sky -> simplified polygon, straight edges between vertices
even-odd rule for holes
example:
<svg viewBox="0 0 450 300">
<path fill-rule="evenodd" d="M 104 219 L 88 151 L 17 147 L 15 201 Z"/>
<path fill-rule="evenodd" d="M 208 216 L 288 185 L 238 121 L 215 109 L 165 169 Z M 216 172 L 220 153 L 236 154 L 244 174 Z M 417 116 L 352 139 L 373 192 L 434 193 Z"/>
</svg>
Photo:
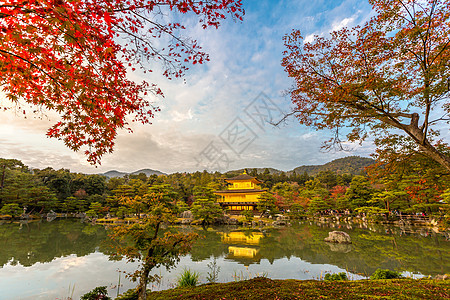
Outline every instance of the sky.
<svg viewBox="0 0 450 300">
<path fill-rule="evenodd" d="M 30 167 L 39 168 L 69 169 L 74 172 L 101 173 L 111 170 L 130 172 L 146 168 L 158 170 L 166 173 L 202 171 L 225 171 L 244 168 L 269 167 L 287 171 L 301 165 L 323 164 L 337 158 L 353 155 L 368 157 L 375 148 L 370 141 L 361 144 L 347 144 L 351 151 L 341 152 L 324 152 L 321 148 L 322 143 L 331 137 L 331 132 L 319 131 L 300 125 L 293 117 L 277 127 L 270 125 L 267 120 L 277 121 L 290 110 L 292 105 L 285 92 L 292 84 L 281 64 L 284 47 L 282 38 L 294 29 L 300 29 L 308 42 L 315 35 L 326 36 L 333 30 L 364 23 L 373 14 L 368 1 L 354 0 L 303 0 L 269 1 L 243 0 L 245 11 L 244 22 L 237 22 L 227 18 L 217 30 L 212 28 L 203 31 L 195 16 L 181 16 L 187 28 L 185 35 L 197 40 L 210 57 L 210 61 L 203 65 L 192 65 L 183 80 L 166 80 L 158 71 L 158 66 L 151 66 L 155 70 L 150 76 L 137 73 L 129 75 L 132 80 L 156 83 L 164 91 L 165 98 L 155 100 L 161 111 L 157 113 L 151 125 L 132 124 L 133 134 L 125 130 L 119 132 L 113 154 L 104 155 L 100 166 L 95 167 L 88 163 L 83 153 L 74 152 L 64 146 L 63 142 L 45 137 L 46 130 L 59 119 L 51 113 L 41 116 L 15 114 L 14 111 L 0 112 L 0 158 L 17 158 Z"/>
</svg>

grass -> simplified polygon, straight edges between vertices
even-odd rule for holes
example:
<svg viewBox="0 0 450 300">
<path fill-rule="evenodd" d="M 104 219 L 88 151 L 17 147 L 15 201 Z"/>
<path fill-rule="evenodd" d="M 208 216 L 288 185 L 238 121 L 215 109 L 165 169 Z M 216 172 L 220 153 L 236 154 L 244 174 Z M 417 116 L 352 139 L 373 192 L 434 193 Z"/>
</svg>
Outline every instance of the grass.
<svg viewBox="0 0 450 300">
<path fill-rule="evenodd" d="M 356 299 L 422 299 L 435 300 L 450 299 L 450 281 L 439 281 L 427 279 L 414 280 L 410 279 L 380 280 L 338 281 L 319 281 L 309 280 L 305 281 L 295 280 L 274 280 L 262 277 L 258 277 L 249 280 L 234 282 L 214 284 L 207 284 L 191 288 L 181 288 L 149 293 L 148 298 L 153 300 L 162 299 L 166 300 L 175 299 L 237 299 L 241 300 L 254 299 Z"/>
<path fill-rule="evenodd" d="M 184 269 L 183 273 L 182 273 L 178 279 L 178 283 L 177 281 L 179 287 L 195 287 L 199 282 L 199 273 L 192 271 L 189 269 Z"/>
<path fill-rule="evenodd" d="M 234 271 L 234 273 L 232 276 L 235 282 L 236 281 L 242 281 L 247 280 L 258 277 L 266 277 L 268 276 L 268 272 L 258 273 L 253 274 L 247 270 L 247 274 L 242 271 L 238 272 Z"/>
</svg>

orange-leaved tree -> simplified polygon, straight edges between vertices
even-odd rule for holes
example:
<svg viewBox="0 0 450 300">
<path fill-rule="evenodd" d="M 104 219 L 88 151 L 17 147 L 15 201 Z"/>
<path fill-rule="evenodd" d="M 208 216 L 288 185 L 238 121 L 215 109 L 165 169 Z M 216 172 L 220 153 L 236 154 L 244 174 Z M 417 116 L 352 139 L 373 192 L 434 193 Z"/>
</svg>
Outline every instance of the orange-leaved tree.
<svg viewBox="0 0 450 300">
<path fill-rule="evenodd" d="M 197 235 L 193 233 L 184 233 L 164 226 L 173 222 L 176 217 L 177 210 L 176 203 L 178 196 L 170 185 L 164 184 L 150 186 L 147 192 L 140 200 L 141 211 L 145 213 L 145 216 L 137 222 L 111 227 L 112 232 L 110 236 L 116 241 L 114 252 L 111 256 L 113 258 L 119 258 L 124 257 L 129 261 L 139 261 L 140 265 L 139 269 L 129 275 L 133 281 L 140 280 L 135 290 L 138 300 L 147 299 L 147 284 L 158 279 L 159 275 L 150 273 L 156 268 L 164 266 L 168 269 L 174 267 L 179 260 L 181 255 L 188 253 L 193 242 L 196 239 Z"/>
<path fill-rule="evenodd" d="M 347 28 L 332 32 L 329 38 L 316 36 L 312 42 L 305 42 L 299 30 L 295 30 L 284 38 L 286 48 L 282 64 L 288 74 L 296 82 L 290 92 L 290 96 L 295 107 L 293 113 L 302 124 L 309 125 L 319 129 L 331 129 L 336 134 L 325 146 L 340 145 L 340 134 L 345 126 L 351 128 L 346 134 L 348 141 L 361 142 L 371 134 L 375 135 L 375 142 L 381 154 L 391 154 L 397 152 L 422 153 L 437 162 L 450 172 L 449 146 L 440 138 L 448 136 L 448 124 L 450 120 L 450 104 L 448 99 L 450 92 L 450 2 L 445 0 L 369 0 L 376 14 L 362 26 Z"/>
<path fill-rule="evenodd" d="M 216 27 L 228 15 L 240 21 L 244 13 L 240 0 L 207 0 L 201 1 L 173 0 L 150 1 L 146 0 L 3 0 L 0 4 L 0 90 L 21 112 L 25 104 L 39 110 L 57 111 L 62 118 L 47 131 L 47 136 L 62 139 L 68 147 L 76 151 L 82 148 L 92 164 L 100 163 L 101 155 L 112 151 L 118 129 L 127 127 L 127 116 L 131 115 L 133 120 L 148 124 L 158 108 L 151 105 L 150 95 L 163 95 L 155 83 L 135 82 L 127 78 L 127 72 L 140 68 L 145 72 L 151 72 L 149 61 L 162 62 L 162 72 L 168 79 L 183 76 L 188 64 L 200 64 L 208 60 L 208 55 L 200 49 L 196 41 L 185 37 L 181 34 L 185 27 L 176 20 L 185 18 L 184 14 L 190 13 L 198 16 L 203 28 Z M 0 103 L 0 109 L 7 109 L 7 103 Z M 180 16 L 174 15 L 166 16 L 178 12 Z"/>
</svg>

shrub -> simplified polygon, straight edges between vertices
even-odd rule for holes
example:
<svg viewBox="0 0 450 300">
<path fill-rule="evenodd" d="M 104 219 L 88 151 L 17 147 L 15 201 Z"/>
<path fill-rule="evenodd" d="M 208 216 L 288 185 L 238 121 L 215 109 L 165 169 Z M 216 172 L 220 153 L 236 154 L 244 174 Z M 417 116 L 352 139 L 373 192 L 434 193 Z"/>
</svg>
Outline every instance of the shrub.
<svg viewBox="0 0 450 300">
<path fill-rule="evenodd" d="M 183 273 L 181 275 L 178 279 L 178 286 L 181 287 L 192 287 L 196 286 L 199 282 L 199 273 L 191 271 L 190 269 L 184 269 Z"/>
<path fill-rule="evenodd" d="M 134 289 L 130 289 L 124 293 L 118 296 L 115 300 L 138 300 L 138 295 L 137 290 L 135 287 Z"/>
<path fill-rule="evenodd" d="M 357 208 L 354 210 L 358 213 L 365 213 L 367 217 L 370 221 L 376 222 L 380 222 L 384 220 L 389 211 L 385 209 L 377 207 L 359 207 L 361 208 Z"/>
<path fill-rule="evenodd" d="M 91 291 L 81 296 L 80 300 L 100 300 L 98 299 L 107 300 L 111 300 L 111 298 L 107 296 L 107 291 L 106 286 L 102 286 L 94 288 L 92 291 Z"/>
<path fill-rule="evenodd" d="M 215 257 L 214 260 L 208 263 L 207 266 L 210 270 L 210 272 L 207 272 L 207 276 L 206 278 L 209 284 L 210 283 L 216 283 L 218 279 L 218 275 L 220 271 L 220 266 L 217 266 L 217 262 Z"/>
<path fill-rule="evenodd" d="M 117 217 L 121 219 L 124 219 L 129 212 L 128 208 L 124 207 L 125 206 L 121 206 L 117 209 L 116 213 Z"/>
<path fill-rule="evenodd" d="M 289 212 L 288 214 L 290 218 L 295 219 L 300 219 L 306 216 L 304 208 L 301 204 L 297 203 L 293 203 L 290 207 Z"/>
<path fill-rule="evenodd" d="M 242 212 L 243 217 L 244 215 L 245 222 L 252 222 L 254 218 L 253 213 L 251 210 L 246 210 Z"/>
<path fill-rule="evenodd" d="M 377 269 L 370 277 L 370 279 L 374 280 L 377 279 L 393 279 L 402 278 L 402 276 L 399 272 L 393 271 L 391 271 L 387 269 Z"/>
<path fill-rule="evenodd" d="M 341 272 L 336 274 L 331 274 L 329 273 L 325 274 L 324 280 L 327 281 L 343 281 L 348 280 L 347 276 L 345 272 Z"/>
<path fill-rule="evenodd" d="M 3 215 L 10 215 L 13 217 L 20 216 L 22 210 L 17 203 L 11 203 L 9 204 L 5 204 L 0 210 L 0 214 Z"/>
</svg>

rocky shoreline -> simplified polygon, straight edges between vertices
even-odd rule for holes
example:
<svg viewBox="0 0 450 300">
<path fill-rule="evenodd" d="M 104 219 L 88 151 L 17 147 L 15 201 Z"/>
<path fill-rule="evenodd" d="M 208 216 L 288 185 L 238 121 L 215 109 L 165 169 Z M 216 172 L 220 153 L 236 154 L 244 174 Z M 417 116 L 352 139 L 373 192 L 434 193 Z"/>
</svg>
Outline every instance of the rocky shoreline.
<svg viewBox="0 0 450 300">
<path fill-rule="evenodd" d="M 266 227 L 277 227 L 290 226 L 294 223 L 301 222 L 309 222 L 316 225 L 339 229 L 351 229 L 355 228 L 372 229 L 375 227 L 381 228 L 385 227 L 388 232 L 392 227 L 397 228 L 400 233 L 405 233 L 416 232 L 426 236 L 429 231 L 450 236 L 450 228 L 444 228 L 438 220 L 421 216 L 409 215 L 384 217 L 376 219 L 371 218 L 361 215 L 354 216 L 350 215 L 326 215 L 304 216 L 298 219 L 291 219 L 287 216 L 279 214 L 275 218 L 254 216 L 253 220 L 249 222 L 239 215 L 224 215 L 220 218 L 217 218 L 214 223 L 208 225 L 231 225 L 257 228 Z M 94 224 L 108 225 L 128 223 L 139 221 L 137 217 L 117 218 L 108 216 L 104 218 L 87 217 L 85 213 L 57 213 L 51 212 L 47 214 L 38 215 L 22 215 L 19 219 L 15 219 L 7 215 L 0 215 L 0 220 L 9 221 L 15 220 L 24 221 L 43 220 L 52 221 L 58 218 L 74 218 L 83 219 Z M 177 218 L 173 224 L 178 225 L 202 225 L 201 220 L 195 220 L 190 211 L 185 211 Z"/>
</svg>

